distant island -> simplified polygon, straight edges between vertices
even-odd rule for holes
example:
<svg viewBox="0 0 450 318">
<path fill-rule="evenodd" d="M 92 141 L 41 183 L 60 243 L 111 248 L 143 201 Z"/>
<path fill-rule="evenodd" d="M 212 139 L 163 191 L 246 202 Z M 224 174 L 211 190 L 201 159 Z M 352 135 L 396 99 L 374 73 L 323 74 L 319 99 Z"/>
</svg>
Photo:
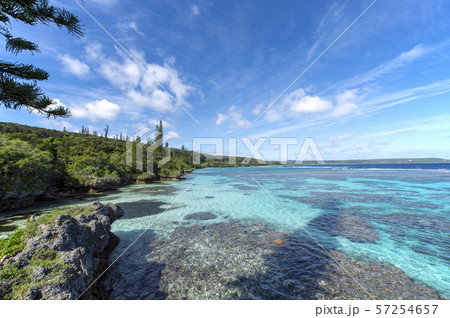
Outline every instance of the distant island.
<svg viewBox="0 0 450 318">
<path fill-rule="evenodd" d="M 371 159 L 349 160 L 326 160 L 325 165 L 342 165 L 363 164 L 415 164 L 438 163 L 450 163 L 450 160 L 446 159 L 438 158 L 395 158 L 391 159 Z M 317 165 L 317 162 L 313 161 L 306 161 L 302 163 L 305 165 Z M 294 165 L 296 161 L 288 161 L 288 164 Z"/>
</svg>

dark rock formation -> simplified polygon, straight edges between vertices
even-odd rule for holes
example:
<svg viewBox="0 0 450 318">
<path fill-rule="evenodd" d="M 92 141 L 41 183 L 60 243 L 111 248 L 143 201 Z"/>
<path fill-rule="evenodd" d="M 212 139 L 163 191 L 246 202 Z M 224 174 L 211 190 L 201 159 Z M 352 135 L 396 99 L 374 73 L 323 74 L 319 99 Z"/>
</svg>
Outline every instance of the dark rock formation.
<svg viewBox="0 0 450 318">
<path fill-rule="evenodd" d="M 151 183 L 157 180 L 158 180 L 157 176 L 153 174 L 147 173 L 142 175 L 141 175 L 136 178 L 136 183 L 141 184 Z"/>
<path fill-rule="evenodd" d="M 335 250 L 329 249 L 325 251 L 314 242 L 306 241 L 294 235 L 273 232 L 263 224 L 257 222 L 247 226 L 233 223 L 216 223 L 205 227 L 198 225 L 177 228 L 168 239 L 151 243 L 152 250 L 147 259 L 160 276 L 159 291 L 165 294 L 167 299 L 442 299 L 438 293 L 430 288 L 415 282 L 400 269 L 388 264 L 381 264 L 368 261 L 358 262 Z"/>
<path fill-rule="evenodd" d="M 25 294 L 24 299 L 77 299 L 86 289 L 102 268 L 106 268 L 107 261 L 110 253 L 119 240 L 111 232 L 111 223 L 123 216 L 124 212 L 120 207 L 112 204 L 105 205 L 98 202 L 94 202 L 89 205 L 93 213 L 83 214 L 73 217 L 66 215 L 57 216 L 52 224 L 38 226 L 41 234 L 28 240 L 25 248 L 18 254 L 5 262 L 8 266 L 27 267 L 34 268 L 33 275 L 33 282 Z M 53 259 L 59 260 L 58 266 L 63 269 L 58 277 L 47 276 L 50 269 L 43 266 L 36 268 L 32 267 L 31 260 L 33 256 L 44 251 L 51 251 L 54 255 Z M 11 282 L 1 282 L 0 287 L 0 294 L 5 294 L 13 287 Z M 89 290 L 85 297 L 92 295 L 97 299 L 100 292 L 94 288 Z"/>
<path fill-rule="evenodd" d="M 14 210 L 20 209 L 32 206 L 35 202 L 36 195 L 30 195 L 32 196 L 27 196 L 25 197 L 8 199 L 4 200 L 0 200 L 0 212 L 4 212 Z"/>
<path fill-rule="evenodd" d="M 326 231 L 334 235 L 343 236 L 355 242 L 374 242 L 378 241 L 379 237 L 378 233 L 373 230 L 373 227 L 370 222 L 363 219 L 357 215 L 348 213 L 328 213 L 312 220 L 309 225 L 316 227 L 324 231 Z"/>
<path fill-rule="evenodd" d="M 92 190 L 97 191 L 101 191 L 115 189 L 120 186 L 121 181 L 120 178 L 110 177 L 103 177 L 105 178 L 100 178 L 89 182 L 89 188 Z"/>
<path fill-rule="evenodd" d="M 186 220 L 208 220 L 216 218 L 216 215 L 212 214 L 214 213 L 206 212 L 197 212 L 199 213 L 195 213 L 187 215 L 183 218 Z"/>
</svg>

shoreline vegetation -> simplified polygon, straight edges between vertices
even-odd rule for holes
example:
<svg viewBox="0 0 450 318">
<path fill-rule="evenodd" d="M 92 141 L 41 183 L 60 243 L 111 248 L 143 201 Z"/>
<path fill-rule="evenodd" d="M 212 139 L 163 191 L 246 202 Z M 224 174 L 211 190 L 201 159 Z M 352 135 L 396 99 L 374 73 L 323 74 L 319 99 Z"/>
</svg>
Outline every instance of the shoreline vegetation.
<svg viewBox="0 0 450 318">
<path fill-rule="evenodd" d="M 231 167 L 262 166 L 254 157 L 246 164 L 241 164 L 245 157 L 236 157 L 235 164 L 230 164 L 227 156 L 222 157 L 200 154 L 200 164 L 193 164 L 193 151 L 187 150 L 184 146 L 180 149 L 170 148 L 171 158 L 161 169 L 157 167 L 156 162 L 164 157 L 169 144 L 162 145 L 163 123 L 156 127 L 156 136 L 143 142 L 138 135 L 132 139 L 119 134 L 108 138 L 109 127 L 105 128 L 105 136 L 100 135 L 95 131 L 90 133 L 88 128 L 83 127 L 79 133 L 54 130 L 11 123 L 0 123 L 0 213 L 30 207 L 38 201 L 49 201 L 77 194 L 109 190 L 135 183 L 149 183 L 157 181 L 180 181 L 184 174 L 191 173 L 194 169 Z M 351 160 L 327 161 L 325 165 L 431 163 L 450 163 L 450 160 L 435 158 L 422 159 L 412 158 L 397 159 Z M 159 142 L 154 151 L 154 173 L 137 170 L 136 165 L 136 153 L 138 148 L 142 148 L 143 162 L 146 162 L 147 148 Z M 132 144 L 131 153 L 132 164 L 127 163 L 127 142 Z M 280 165 L 278 161 L 270 161 L 263 165 Z M 319 165 L 315 162 L 305 161 L 303 165 Z M 296 162 L 289 161 L 288 166 Z"/>
<path fill-rule="evenodd" d="M 83 127 L 80 133 L 74 133 L 28 126 L 12 123 L 0 123 L 0 212 L 10 211 L 32 206 L 37 201 L 56 200 L 60 197 L 69 196 L 76 193 L 84 193 L 111 190 L 121 186 L 137 183 L 150 183 L 156 181 L 179 181 L 185 173 L 191 173 L 194 169 L 212 167 L 225 167 L 254 166 L 259 164 L 254 158 L 247 164 L 229 164 L 226 156 L 221 158 L 200 154 L 200 164 L 193 164 L 193 152 L 182 147 L 182 149 L 170 148 L 171 158 L 164 166 L 158 169 L 157 162 L 163 158 L 168 150 L 168 144 L 162 145 L 162 138 L 163 132 L 162 123 L 156 127 L 156 136 L 152 139 L 147 139 L 144 143 L 139 136 L 131 138 L 119 135 L 107 137 L 108 126 L 103 137 L 95 132 L 90 133 L 88 129 Z M 136 166 L 136 153 L 142 149 L 143 158 L 142 162 L 147 162 L 147 148 L 156 144 L 153 154 L 154 160 L 154 173 L 139 170 Z M 131 145 L 131 157 L 127 158 L 127 143 Z M 243 157 L 236 157 L 236 162 L 242 162 Z"/>
</svg>

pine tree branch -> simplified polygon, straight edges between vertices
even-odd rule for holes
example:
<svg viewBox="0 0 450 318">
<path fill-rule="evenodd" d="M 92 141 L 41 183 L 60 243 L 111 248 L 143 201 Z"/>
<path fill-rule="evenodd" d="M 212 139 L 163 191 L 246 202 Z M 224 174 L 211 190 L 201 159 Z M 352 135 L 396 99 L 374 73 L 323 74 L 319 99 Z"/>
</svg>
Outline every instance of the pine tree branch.
<svg viewBox="0 0 450 318">
<path fill-rule="evenodd" d="M 8 38 L 6 42 L 6 50 L 11 52 L 17 55 L 19 53 L 25 50 L 30 52 L 39 51 L 38 46 L 34 43 L 23 38 L 19 37 L 15 38 Z"/>
<path fill-rule="evenodd" d="M 78 37 L 83 35 L 83 27 L 77 17 L 63 8 L 57 8 L 50 5 L 48 0 L 0 0 L 0 35 L 6 38 L 6 50 L 11 52 L 17 54 L 25 50 L 32 52 L 38 51 L 38 45 L 21 37 L 14 37 L 10 31 L 11 27 L 10 18 L 24 23 L 30 25 L 43 24 L 48 25 L 53 23 L 60 28 L 64 28 L 71 34 Z M 0 105 L 3 104 L 6 108 L 19 109 L 25 106 L 30 112 L 35 111 L 51 116 L 58 117 L 66 117 L 70 116 L 70 112 L 65 108 L 61 106 L 56 106 L 53 100 L 45 95 L 37 85 L 37 81 L 48 80 L 49 74 L 43 70 L 29 64 L 23 64 L 0 61 Z M 22 82 L 32 79 L 32 83 Z"/>
<path fill-rule="evenodd" d="M 0 60 L 0 75 L 4 76 L 8 75 L 19 79 L 30 80 L 46 80 L 49 78 L 49 74 L 43 70 L 38 68 L 33 65 L 29 64 L 22 64 L 12 63 L 5 61 Z"/>
<path fill-rule="evenodd" d="M 70 112 L 62 106 L 50 107 L 55 104 L 52 99 L 44 95 L 41 89 L 38 87 L 36 82 L 32 83 L 23 83 L 15 81 L 12 77 L 0 75 L 0 104 L 3 104 L 6 108 L 15 109 L 19 109 L 22 107 L 26 107 L 30 112 L 35 111 L 42 114 L 46 114 L 48 118 L 51 116 L 58 117 L 66 117 L 70 116 Z"/>
</svg>

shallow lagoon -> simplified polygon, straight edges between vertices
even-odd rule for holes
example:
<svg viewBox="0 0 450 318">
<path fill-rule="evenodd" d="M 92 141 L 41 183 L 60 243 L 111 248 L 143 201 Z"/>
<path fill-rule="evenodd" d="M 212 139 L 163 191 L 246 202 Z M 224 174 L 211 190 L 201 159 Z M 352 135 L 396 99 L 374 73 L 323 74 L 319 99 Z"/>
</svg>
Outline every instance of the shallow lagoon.
<svg viewBox="0 0 450 318">
<path fill-rule="evenodd" d="M 143 231 L 147 230 L 110 270 L 107 276 L 113 298 L 137 299 L 164 298 L 168 295 L 162 293 L 160 286 L 173 290 L 173 298 L 186 289 L 173 272 L 163 275 L 166 265 L 163 258 L 155 262 L 154 248 L 162 255 L 173 256 L 180 246 L 193 243 L 188 236 L 179 236 L 181 230 L 199 224 L 204 227 L 213 224 L 222 223 L 252 226 L 259 224 L 268 228 L 267 233 L 281 233 L 290 237 L 287 241 L 298 240 L 311 243 L 308 249 L 319 245 L 365 264 L 372 262 L 394 265 L 402 270 L 417 283 L 432 287 L 444 297 L 450 297 L 450 171 L 443 169 L 412 169 L 386 168 L 368 169 L 364 167 L 323 167 L 283 166 L 279 167 L 258 167 L 197 170 L 182 182 L 162 182 L 153 184 L 127 186 L 116 191 L 65 203 L 69 205 L 85 203 L 92 200 L 116 203 L 124 208 L 126 216 L 113 224 L 113 232 L 121 238 L 121 242 L 114 252 L 112 258 L 121 254 Z M 206 284 L 198 287 L 196 292 L 179 297 L 196 298 L 213 297 Z M 198 249 L 188 249 L 190 253 L 203 253 L 201 260 L 212 260 L 204 253 L 213 253 L 198 242 Z M 237 265 L 242 260 L 242 272 L 252 261 L 241 255 L 236 257 Z M 192 255 L 176 255 L 182 263 L 187 261 Z M 305 258 L 302 266 L 314 260 Z M 223 235 L 233 237 L 222 230 Z M 198 293 L 205 287 L 204 294 Z M 167 259 L 167 265 L 174 261 Z M 183 284 L 194 285 L 192 281 Z M 262 189 L 255 180 L 267 190 Z M 196 216 L 209 215 L 204 218 Z"/>
</svg>

